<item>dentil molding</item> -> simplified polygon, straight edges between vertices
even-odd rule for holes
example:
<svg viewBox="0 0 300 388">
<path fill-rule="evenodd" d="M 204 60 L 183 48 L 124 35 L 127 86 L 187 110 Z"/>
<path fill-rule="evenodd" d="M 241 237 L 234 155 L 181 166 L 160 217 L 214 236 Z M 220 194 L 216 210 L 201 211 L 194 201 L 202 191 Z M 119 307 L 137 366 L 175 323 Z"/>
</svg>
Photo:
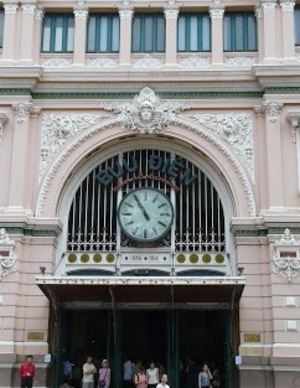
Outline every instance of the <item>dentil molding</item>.
<svg viewBox="0 0 300 388">
<path fill-rule="evenodd" d="M 16 271 L 16 263 L 17 257 L 15 253 L 15 241 L 11 239 L 4 228 L 1 228 L 0 231 L 0 280 L 2 279 L 11 273 Z"/>
<path fill-rule="evenodd" d="M 296 241 L 294 237 L 291 233 L 290 229 L 286 228 L 283 234 L 279 240 L 275 244 L 275 253 L 272 260 L 272 273 L 277 274 L 285 279 L 290 282 L 299 275 L 300 271 L 300 243 Z"/>
</svg>

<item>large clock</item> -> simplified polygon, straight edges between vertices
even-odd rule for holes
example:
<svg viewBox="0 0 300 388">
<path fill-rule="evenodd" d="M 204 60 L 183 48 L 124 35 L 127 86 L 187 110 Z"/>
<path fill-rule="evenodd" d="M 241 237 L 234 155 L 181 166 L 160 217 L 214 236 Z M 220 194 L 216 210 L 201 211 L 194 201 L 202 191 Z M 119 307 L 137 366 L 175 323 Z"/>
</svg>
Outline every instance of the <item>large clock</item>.
<svg viewBox="0 0 300 388">
<path fill-rule="evenodd" d="M 140 243 L 148 243 L 158 241 L 162 239 L 167 234 L 171 227 L 173 222 L 174 212 L 172 204 L 170 200 L 162 191 L 152 188 L 143 187 L 143 188 L 134 189 L 124 196 L 118 208 L 118 218 L 121 229 L 130 239 Z"/>
</svg>

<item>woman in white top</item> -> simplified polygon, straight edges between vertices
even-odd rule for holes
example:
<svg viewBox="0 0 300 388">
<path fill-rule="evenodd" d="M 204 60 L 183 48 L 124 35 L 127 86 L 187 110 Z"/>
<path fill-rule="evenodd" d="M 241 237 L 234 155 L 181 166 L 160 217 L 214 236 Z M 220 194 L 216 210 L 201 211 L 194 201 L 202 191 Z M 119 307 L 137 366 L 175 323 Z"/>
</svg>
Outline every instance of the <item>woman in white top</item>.
<svg viewBox="0 0 300 388">
<path fill-rule="evenodd" d="M 149 370 L 148 368 L 146 372 L 147 376 L 148 388 L 156 388 L 156 387 L 159 382 L 159 371 L 158 369 L 152 361 L 150 364 Z"/>
<path fill-rule="evenodd" d="M 157 385 L 157 388 L 170 388 L 168 384 L 167 385 L 168 380 L 168 376 L 165 374 L 163 374 L 161 378 L 161 383 Z"/>
</svg>

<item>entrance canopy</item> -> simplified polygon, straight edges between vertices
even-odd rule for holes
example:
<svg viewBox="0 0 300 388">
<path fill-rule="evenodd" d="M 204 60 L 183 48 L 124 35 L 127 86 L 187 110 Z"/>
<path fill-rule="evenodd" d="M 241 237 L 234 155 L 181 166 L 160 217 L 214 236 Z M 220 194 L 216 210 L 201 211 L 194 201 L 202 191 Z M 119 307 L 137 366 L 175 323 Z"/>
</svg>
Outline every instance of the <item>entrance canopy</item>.
<svg viewBox="0 0 300 388">
<path fill-rule="evenodd" d="M 93 308 L 97 307 L 106 308 L 190 308 L 228 308 L 232 307 L 238 303 L 243 291 L 245 284 L 245 277 L 182 277 L 173 276 L 165 277 L 150 277 L 137 276 L 136 278 L 115 276 L 114 277 L 72 276 L 59 277 L 47 276 L 38 276 L 36 279 L 39 287 L 46 296 L 52 301 L 58 302 L 69 308 Z"/>
</svg>

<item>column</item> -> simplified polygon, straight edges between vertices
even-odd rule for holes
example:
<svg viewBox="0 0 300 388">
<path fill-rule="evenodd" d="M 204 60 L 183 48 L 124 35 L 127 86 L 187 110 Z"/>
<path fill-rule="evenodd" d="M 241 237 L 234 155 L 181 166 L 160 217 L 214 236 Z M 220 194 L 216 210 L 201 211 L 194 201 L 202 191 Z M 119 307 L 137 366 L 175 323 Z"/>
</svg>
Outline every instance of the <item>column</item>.
<svg viewBox="0 0 300 388">
<path fill-rule="evenodd" d="M 263 12 L 263 26 L 264 26 L 263 30 L 264 42 L 264 63 L 273 63 L 278 61 L 277 54 L 277 50 L 276 43 L 277 45 L 276 32 L 276 0 L 263 0 L 261 7 Z"/>
<path fill-rule="evenodd" d="M 266 139 L 267 161 L 267 169 L 269 201 L 269 210 L 277 210 L 283 207 L 283 190 L 282 181 L 283 177 L 282 172 L 282 145 L 281 136 L 280 113 L 282 105 L 274 101 L 264 103 L 266 115 L 265 120 Z"/>
<path fill-rule="evenodd" d="M 87 26 L 87 22 L 88 12 L 87 8 L 83 3 L 79 3 L 78 7 L 74 11 L 75 20 L 74 39 L 74 47 L 73 62 L 73 66 L 78 66 L 80 67 L 85 66 L 86 52 L 86 44 Z"/>
<path fill-rule="evenodd" d="M 257 8 L 256 6 L 255 12 L 257 20 L 257 28 L 258 48 L 258 57 L 259 63 L 262 63 L 264 58 L 264 34 L 263 17 L 263 13 L 262 8 L 263 7 L 259 6 Z"/>
<path fill-rule="evenodd" d="M 16 15 L 18 7 L 18 4 L 14 3 L 5 3 L 4 6 L 5 14 L 4 33 L 3 48 L 3 52 L 2 57 L 5 62 L 9 62 L 13 63 L 15 58 L 15 48 L 16 38 L 15 34 L 16 30 Z"/>
<path fill-rule="evenodd" d="M 211 26 L 212 36 L 211 35 L 212 43 L 211 41 L 212 53 L 212 65 L 223 65 L 223 25 L 224 7 L 210 7 Z"/>
<path fill-rule="evenodd" d="M 119 62 L 119 66 L 131 66 L 131 51 L 132 29 L 132 25 L 133 9 L 119 9 L 120 23 L 120 39 Z"/>
<path fill-rule="evenodd" d="M 15 120 L 13 130 L 13 139 L 11 163 L 10 182 L 9 190 L 8 213 L 21 213 L 30 214 L 30 211 L 25 211 L 25 203 L 27 195 L 27 191 L 31 191 L 31 187 L 27 183 L 27 176 L 32 173 L 28 168 L 28 156 L 30 120 L 30 114 L 31 104 L 27 102 L 22 102 L 13 106 L 15 116 Z"/>
<path fill-rule="evenodd" d="M 165 60 L 165 64 L 169 66 L 177 66 L 177 20 L 179 11 L 176 9 L 166 9 L 164 12 L 165 17 L 166 21 L 166 47 Z"/>
<path fill-rule="evenodd" d="M 22 14 L 22 25 L 21 34 L 20 57 L 20 61 L 30 64 L 33 63 L 33 55 L 34 33 L 35 22 L 36 4 L 21 4 Z"/>
<path fill-rule="evenodd" d="M 282 38 L 283 48 L 283 57 L 285 62 L 296 62 L 295 53 L 295 39 L 294 18 L 294 14 L 295 0 L 281 0 L 280 4 L 281 8 L 282 20 L 282 34 L 283 40 Z"/>
</svg>

